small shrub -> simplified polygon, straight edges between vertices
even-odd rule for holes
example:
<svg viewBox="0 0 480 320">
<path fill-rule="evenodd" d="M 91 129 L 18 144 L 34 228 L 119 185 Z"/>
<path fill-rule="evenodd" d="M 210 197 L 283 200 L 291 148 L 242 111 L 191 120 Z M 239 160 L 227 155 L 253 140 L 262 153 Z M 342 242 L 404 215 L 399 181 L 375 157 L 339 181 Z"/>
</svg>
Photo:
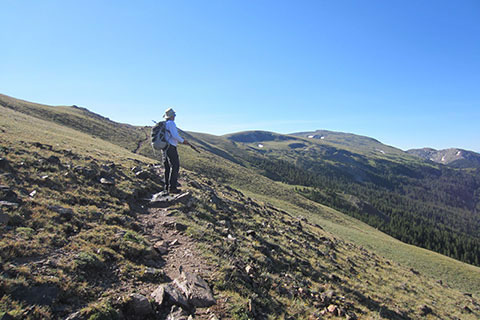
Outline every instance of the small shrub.
<svg viewBox="0 0 480 320">
<path fill-rule="evenodd" d="M 120 250 L 123 254 L 125 258 L 130 259 L 137 259 L 139 258 L 147 255 L 149 250 L 148 249 L 144 244 L 140 244 L 132 241 L 122 241 L 122 242 L 119 247 Z"/>
<path fill-rule="evenodd" d="M 117 261 L 120 257 L 118 253 L 114 250 L 110 248 L 106 247 L 104 247 L 99 250 L 99 254 L 102 256 L 105 261 L 111 261 L 109 262 Z"/>
<path fill-rule="evenodd" d="M 101 258 L 97 255 L 93 253 L 85 252 L 81 252 L 76 256 L 75 260 L 75 264 L 77 268 L 85 271 L 90 270 L 99 270 L 103 268 L 104 264 Z"/>
<path fill-rule="evenodd" d="M 127 222 L 127 216 L 122 215 L 114 213 L 108 213 L 103 216 L 103 218 L 106 224 L 111 225 L 115 225 L 124 226 Z"/>
<path fill-rule="evenodd" d="M 35 232 L 35 230 L 31 228 L 27 227 L 17 227 L 15 231 L 16 231 L 16 234 L 25 238 L 30 239 Z"/>
<path fill-rule="evenodd" d="M 243 306 L 235 306 L 231 311 L 234 320 L 247 320 L 251 319 L 251 318 L 247 309 Z"/>
<path fill-rule="evenodd" d="M 98 302 L 93 305 L 89 306 L 82 310 L 82 318 L 90 320 L 113 320 L 120 319 L 120 315 L 119 315 L 118 311 L 113 308 L 110 303 L 106 302 Z"/>
<path fill-rule="evenodd" d="M 144 241 L 143 237 L 134 232 L 130 231 L 127 231 L 124 236 L 123 239 L 127 241 L 131 241 L 140 244 L 144 242 Z"/>
</svg>

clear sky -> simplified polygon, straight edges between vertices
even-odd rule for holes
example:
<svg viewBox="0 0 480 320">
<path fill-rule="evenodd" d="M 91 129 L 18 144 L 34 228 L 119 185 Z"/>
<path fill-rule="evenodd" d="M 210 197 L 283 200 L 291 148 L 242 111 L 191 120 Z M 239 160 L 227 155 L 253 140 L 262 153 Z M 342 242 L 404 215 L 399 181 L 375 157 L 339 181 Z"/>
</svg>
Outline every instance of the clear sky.
<svg viewBox="0 0 480 320">
<path fill-rule="evenodd" d="M 285 133 L 323 129 L 365 135 L 402 149 L 425 147 L 443 148 L 458 147 L 480 152 L 480 0 L 474 0 L 347 0 L 282 1 L 250 0 L 146 1 L 0 0 L 0 93 L 30 101 L 52 105 L 80 105 L 116 121 L 139 125 L 152 125 L 151 119 L 160 120 L 166 108 L 173 107 L 177 112 L 177 125 L 184 130 L 220 134 L 249 130 L 263 130 Z"/>
</svg>

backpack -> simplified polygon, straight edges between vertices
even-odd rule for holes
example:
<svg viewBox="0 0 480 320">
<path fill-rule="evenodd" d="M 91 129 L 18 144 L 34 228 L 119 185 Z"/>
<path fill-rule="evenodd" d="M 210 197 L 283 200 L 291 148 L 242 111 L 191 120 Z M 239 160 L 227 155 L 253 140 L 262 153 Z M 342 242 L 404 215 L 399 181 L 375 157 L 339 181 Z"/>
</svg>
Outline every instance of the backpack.
<svg viewBox="0 0 480 320">
<path fill-rule="evenodd" d="M 151 144 L 153 149 L 158 151 L 163 150 L 165 150 L 168 146 L 169 145 L 166 139 L 166 121 L 162 121 L 157 123 L 156 124 L 152 129 L 151 134 Z"/>
</svg>

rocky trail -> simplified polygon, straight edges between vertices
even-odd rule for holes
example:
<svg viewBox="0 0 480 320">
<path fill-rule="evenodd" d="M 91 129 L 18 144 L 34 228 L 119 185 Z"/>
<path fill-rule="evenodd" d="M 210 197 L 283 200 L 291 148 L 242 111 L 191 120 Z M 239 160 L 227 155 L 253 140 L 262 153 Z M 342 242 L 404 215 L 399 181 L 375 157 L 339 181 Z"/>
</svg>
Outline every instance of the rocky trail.
<svg viewBox="0 0 480 320">
<path fill-rule="evenodd" d="M 176 221 L 179 210 L 169 208 L 183 198 L 167 196 L 158 198 L 154 206 L 162 205 L 162 208 L 153 207 L 138 214 L 137 221 L 142 228 L 139 233 L 154 247 L 155 253 L 146 264 L 149 265 L 144 276 L 151 275 L 147 278 L 155 278 L 159 281 L 141 281 L 123 282 L 110 290 L 110 294 L 124 298 L 119 299 L 117 307 L 122 310 L 126 320 L 154 319 L 179 320 L 197 319 L 204 320 L 229 319 L 225 310 L 225 301 L 220 298 L 215 299 L 209 283 L 213 280 L 214 267 L 210 265 L 202 258 L 194 241 L 185 234 L 186 226 Z M 79 313 L 75 313 L 66 318 L 70 320 L 83 319 Z"/>
<path fill-rule="evenodd" d="M 213 279 L 214 267 L 206 263 L 205 259 L 200 256 L 199 251 L 194 241 L 187 236 L 184 232 L 187 227 L 180 223 L 176 222 L 176 210 L 172 210 L 168 208 L 150 208 L 147 214 L 143 214 L 138 217 L 139 221 L 143 227 L 143 235 L 154 247 L 161 256 L 164 261 L 162 268 L 166 279 L 171 283 L 172 279 L 177 279 L 181 278 L 182 274 L 192 274 L 197 275 L 209 282 Z M 225 314 L 222 300 L 217 300 L 215 305 L 209 308 L 196 308 L 191 315 L 196 319 L 223 319 Z M 176 203 L 165 199 L 163 203 Z M 181 316 L 177 318 L 173 317 L 168 319 L 182 319 Z"/>
</svg>

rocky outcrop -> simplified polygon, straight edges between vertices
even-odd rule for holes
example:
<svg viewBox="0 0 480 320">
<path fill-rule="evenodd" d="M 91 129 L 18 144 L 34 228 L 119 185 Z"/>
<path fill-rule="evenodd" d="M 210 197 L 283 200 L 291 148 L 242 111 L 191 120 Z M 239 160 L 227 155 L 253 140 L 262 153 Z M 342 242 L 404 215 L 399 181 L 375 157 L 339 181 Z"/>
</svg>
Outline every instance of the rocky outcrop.
<svg viewBox="0 0 480 320">
<path fill-rule="evenodd" d="M 159 319 L 182 320 L 193 319 L 196 308 L 202 308 L 209 307 L 217 303 L 211 290 L 206 281 L 196 274 L 185 272 L 177 279 L 171 282 L 160 285 L 148 297 L 138 293 L 134 293 L 127 296 L 123 301 L 120 307 L 123 316 L 127 319 Z M 75 316 L 69 319 L 77 319 Z"/>
<path fill-rule="evenodd" d="M 196 274 L 188 272 L 184 272 L 179 279 L 175 279 L 174 282 L 182 291 L 187 298 L 189 304 L 195 307 L 208 307 L 216 304 L 216 301 L 211 290 L 206 281 Z"/>
<path fill-rule="evenodd" d="M 196 274 L 188 272 L 183 272 L 180 277 L 169 283 L 160 285 L 156 290 L 152 292 L 151 296 L 157 308 L 169 308 L 173 306 L 181 307 L 182 311 L 181 313 L 178 308 L 173 308 L 170 310 L 175 310 L 175 314 L 181 314 L 183 317 L 197 308 L 203 308 L 215 305 L 216 303 L 213 293 L 206 281 Z M 174 317 L 173 319 L 178 319 L 180 318 Z"/>
</svg>

